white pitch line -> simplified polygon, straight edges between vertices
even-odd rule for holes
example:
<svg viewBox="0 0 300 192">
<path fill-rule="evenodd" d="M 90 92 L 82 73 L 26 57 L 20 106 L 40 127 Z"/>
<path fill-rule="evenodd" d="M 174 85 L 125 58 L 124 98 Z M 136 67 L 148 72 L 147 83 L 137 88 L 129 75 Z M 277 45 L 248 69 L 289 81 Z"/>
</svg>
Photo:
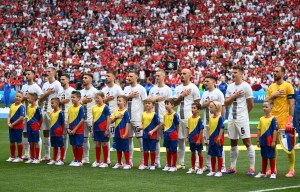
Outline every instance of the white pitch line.
<svg viewBox="0 0 300 192">
<path fill-rule="evenodd" d="M 294 186 L 282 187 L 278 188 L 264 189 L 260 190 L 250 191 L 251 192 L 262 192 L 271 191 L 282 190 L 296 188 L 300 188 L 300 185 L 296 185 L 298 186 Z"/>
</svg>

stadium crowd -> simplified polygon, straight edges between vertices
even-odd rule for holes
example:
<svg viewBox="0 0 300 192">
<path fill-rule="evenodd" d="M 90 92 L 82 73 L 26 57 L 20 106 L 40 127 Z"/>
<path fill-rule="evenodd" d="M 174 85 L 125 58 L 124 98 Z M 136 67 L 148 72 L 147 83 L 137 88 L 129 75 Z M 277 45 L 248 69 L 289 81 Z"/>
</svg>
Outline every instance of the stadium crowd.
<svg viewBox="0 0 300 192">
<path fill-rule="evenodd" d="M 299 73 L 296 69 L 300 62 L 300 23 L 299 0 L 262 0 L 258 1 L 236 0 L 223 2 L 214 0 L 202 1 L 192 0 L 188 1 L 180 0 L 171 1 L 167 0 L 124 0 L 105 1 L 89 0 L 46 0 L 42 1 L 32 0 L 23 1 L 15 0 L 3 0 L 0 6 L 0 73 L 2 77 L 6 73 L 11 74 L 11 85 L 22 85 L 24 81 L 23 73 L 25 68 L 37 70 L 36 81 L 40 84 L 44 81 L 43 77 L 44 71 L 47 67 L 56 67 L 58 71 L 67 72 L 71 77 L 71 82 L 78 83 L 83 72 L 93 73 L 96 84 L 104 82 L 106 70 L 118 71 L 117 79 L 122 84 L 129 69 L 137 69 L 140 73 L 140 79 L 145 82 L 147 77 L 152 76 L 154 71 L 160 68 L 169 71 L 166 83 L 176 85 L 180 83 L 179 69 L 186 68 L 193 69 L 195 84 L 200 84 L 205 76 L 209 74 L 216 76 L 226 75 L 229 83 L 231 79 L 231 66 L 235 64 L 243 65 L 246 70 L 244 79 L 257 89 L 256 84 L 267 86 L 273 82 L 272 69 L 278 64 L 286 67 L 288 78 L 295 83 L 299 83 Z"/>
</svg>

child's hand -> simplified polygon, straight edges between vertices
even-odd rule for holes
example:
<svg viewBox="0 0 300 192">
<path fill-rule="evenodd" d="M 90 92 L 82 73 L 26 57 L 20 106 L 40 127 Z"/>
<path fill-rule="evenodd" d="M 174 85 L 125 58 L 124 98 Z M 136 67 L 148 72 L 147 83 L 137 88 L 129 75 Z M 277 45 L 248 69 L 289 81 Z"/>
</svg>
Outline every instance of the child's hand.
<svg viewBox="0 0 300 192">
<path fill-rule="evenodd" d="M 67 133 L 70 134 L 71 134 L 71 130 L 69 129 L 67 129 Z"/>
<path fill-rule="evenodd" d="M 76 132 L 77 131 L 73 130 L 70 132 L 70 135 L 74 135 Z"/>
<path fill-rule="evenodd" d="M 122 119 L 124 115 L 125 114 L 119 113 L 121 114 L 116 115 L 116 119 Z"/>
<path fill-rule="evenodd" d="M 257 142 L 257 147 L 260 148 L 260 142 Z"/>
<path fill-rule="evenodd" d="M 199 139 L 198 141 L 197 139 L 196 144 L 196 145 L 200 145 L 201 144 Z"/>
<path fill-rule="evenodd" d="M 221 146 L 221 143 L 219 137 L 216 141 L 216 144 L 219 146 Z"/>
<path fill-rule="evenodd" d="M 105 133 L 104 133 L 106 137 L 109 137 L 109 129 L 106 129 Z"/>
<path fill-rule="evenodd" d="M 189 141 L 189 138 L 186 138 L 186 142 L 188 145 Z"/>
<path fill-rule="evenodd" d="M 153 131 L 149 131 L 148 134 L 150 136 L 154 135 L 153 134 Z"/>
<path fill-rule="evenodd" d="M 142 130 L 142 128 L 138 126 L 137 128 L 136 126 L 136 131 L 138 132 Z"/>
<path fill-rule="evenodd" d="M 10 129 L 14 128 L 13 127 L 11 123 L 8 123 L 9 130 Z"/>
<path fill-rule="evenodd" d="M 272 143 L 272 148 L 275 148 L 276 146 L 276 142 L 274 140 Z"/>
</svg>

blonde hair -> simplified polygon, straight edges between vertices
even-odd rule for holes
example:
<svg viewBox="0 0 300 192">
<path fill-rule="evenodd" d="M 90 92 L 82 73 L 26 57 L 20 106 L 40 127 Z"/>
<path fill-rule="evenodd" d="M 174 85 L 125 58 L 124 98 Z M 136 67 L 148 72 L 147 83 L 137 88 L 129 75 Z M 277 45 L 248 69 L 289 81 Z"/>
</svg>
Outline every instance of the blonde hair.
<svg viewBox="0 0 300 192">
<path fill-rule="evenodd" d="M 217 110 L 219 114 L 222 110 L 222 104 L 218 101 L 211 101 L 211 102 L 217 109 Z"/>
<path fill-rule="evenodd" d="M 153 98 L 146 98 L 144 101 L 144 103 L 151 102 L 149 103 L 155 104 L 155 99 Z"/>
</svg>

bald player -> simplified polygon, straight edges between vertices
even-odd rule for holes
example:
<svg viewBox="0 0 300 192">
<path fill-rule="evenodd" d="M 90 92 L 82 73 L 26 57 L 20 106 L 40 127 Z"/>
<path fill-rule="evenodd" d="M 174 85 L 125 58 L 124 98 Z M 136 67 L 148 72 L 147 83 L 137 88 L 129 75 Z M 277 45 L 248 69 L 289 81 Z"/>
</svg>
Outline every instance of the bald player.
<svg viewBox="0 0 300 192">
<path fill-rule="evenodd" d="M 186 129 L 188 120 L 188 117 L 192 115 L 191 107 L 193 103 L 199 103 L 200 101 L 200 93 L 198 87 L 194 84 L 191 81 L 192 74 L 190 70 L 185 68 L 186 69 L 182 69 L 180 75 L 182 84 L 181 84 L 175 88 L 175 104 L 178 105 L 177 113 L 179 114 L 180 118 L 180 122 L 178 134 L 178 143 L 179 161 L 179 165 L 176 167 L 184 169 L 185 167 L 184 161 L 185 153 L 185 140 L 187 137 Z"/>
</svg>

